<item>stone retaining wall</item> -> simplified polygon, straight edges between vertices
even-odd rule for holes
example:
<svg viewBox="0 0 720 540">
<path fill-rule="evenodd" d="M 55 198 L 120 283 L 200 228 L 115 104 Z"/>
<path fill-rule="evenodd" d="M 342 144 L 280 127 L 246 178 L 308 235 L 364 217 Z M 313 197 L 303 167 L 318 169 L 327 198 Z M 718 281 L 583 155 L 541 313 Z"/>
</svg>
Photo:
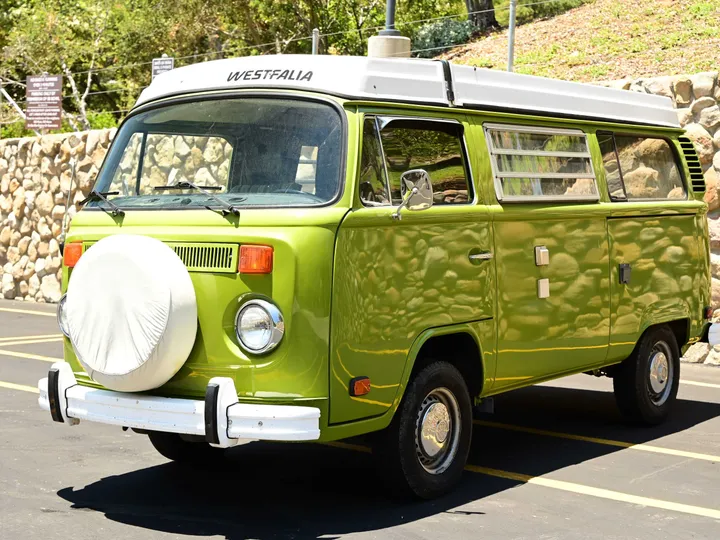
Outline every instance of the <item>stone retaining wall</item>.
<svg viewBox="0 0 720 540">
<path fill-rule="evenodd" d="M 78 204 L 89 192 L 116 130 L 97 130 L 88 132 L 19 139 L 0 140 L 0 298 L 40 302 L 57 302 L 60 297 L 61 261 L 59 246 L 64 220 L 72 218 L 78 208 Z M 75 162 L 75 181 L 71 189 L 72 167 Z"/>
</svg>

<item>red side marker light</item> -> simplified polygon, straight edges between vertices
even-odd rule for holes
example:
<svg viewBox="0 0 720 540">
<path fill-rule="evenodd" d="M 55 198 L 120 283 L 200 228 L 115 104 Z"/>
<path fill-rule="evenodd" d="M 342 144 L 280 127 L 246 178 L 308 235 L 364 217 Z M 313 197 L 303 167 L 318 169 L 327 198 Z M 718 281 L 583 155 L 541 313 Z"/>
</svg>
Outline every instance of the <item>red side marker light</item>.
<svg viewBox="0 0 720 540">
<path fill-rule="evenodd" d="M 65 245 L 63 253 L 63 261 L 65 266 L 69 268 L 74 268 L 81 256 L 83 251 L 83 246 L 82 242 L 73 242 Z"/>
<path fill-rule="evenodd" d="M 261 245 L 240 245 L 239 272 L 245 274 L 267 274 L 272 272 L 273 268 L 273 247 Z"/>
<path fill-rule="evenodd" d="M 361 376 L 351 379 L 349 386 L 349 390 L 350 396 L 354 396 L 353 397 L 365 395 L 369 393 L 371 389 L 371 382 L 369 377 Z"/>
</svg>

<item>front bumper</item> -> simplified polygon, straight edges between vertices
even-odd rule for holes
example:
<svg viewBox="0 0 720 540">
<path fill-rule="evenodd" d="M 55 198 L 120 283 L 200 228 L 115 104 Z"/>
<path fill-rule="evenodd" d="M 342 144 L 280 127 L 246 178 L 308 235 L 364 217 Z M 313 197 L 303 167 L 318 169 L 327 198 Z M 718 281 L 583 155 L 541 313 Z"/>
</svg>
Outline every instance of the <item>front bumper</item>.
<svg viewBox="0 0 720 540">
<path fill-rule="evenodd" d="M 41 379 L 38 384 L 40 395 L 38 401 L 41 408 L 50 412 L 53 420 L 74 425 L 83 420 L 139 429 L 204 436 L 209 443 L 221 447 L 230 447 L 247 440 L 304 441 L 317 440 L 320 435 L 320 409 L 312 407 L 239 403 L 233 380 L 225 377 L 217 377 L 210 380 L 207 388 L 205 400 L 179 399 L 95 389 L 78 385 L 69 363 L 59 362 L 52 365 L 47 378 Z"/>
</svg>

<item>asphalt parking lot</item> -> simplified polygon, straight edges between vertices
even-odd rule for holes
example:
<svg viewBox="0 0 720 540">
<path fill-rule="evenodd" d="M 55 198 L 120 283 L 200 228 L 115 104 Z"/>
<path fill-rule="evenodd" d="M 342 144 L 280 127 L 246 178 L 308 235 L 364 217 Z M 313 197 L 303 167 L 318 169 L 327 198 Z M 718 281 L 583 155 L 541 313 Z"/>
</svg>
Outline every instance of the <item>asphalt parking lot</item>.
<svg viewBox="0 0 720 540">
<path fill-rule="evenodd" d="M 53 361 L 62 357 L 60 336 L 54 317 L 54 306 L 0 302 L 0 539 L 18 539 L 273 538 L 409 538 L 413 539 L 536 538 L 720 538 L 720 369 L 684 364 L 676 412 L 668 423 L 656 428 L 637 428 L 623 423 L 614 405 L 610 380 L 581 375 L 497 397 L 495 414 L 476 419 L 470 462 L 461 488 L 444 499 L 419 503 L 400 503 L 386 498 L 383 482 L 361 440 L 334 446 L 254 443 L 230 450 L 223 466 L 208 470 L 185 470 L 157 455 L 145 436 L 123 432 L 119 428 L 87 423 L 74 427 L 52 423 L 49 414 L 38 409 L 35 386 Z"/>
</svg>

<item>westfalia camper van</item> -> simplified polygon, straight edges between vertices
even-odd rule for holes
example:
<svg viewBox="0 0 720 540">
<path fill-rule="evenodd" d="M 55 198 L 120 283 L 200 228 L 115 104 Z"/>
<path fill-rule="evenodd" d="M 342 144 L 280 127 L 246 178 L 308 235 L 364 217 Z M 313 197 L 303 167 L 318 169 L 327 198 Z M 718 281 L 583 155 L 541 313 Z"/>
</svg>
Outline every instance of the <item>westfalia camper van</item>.
<svg viewBox="0 0 720 540">
<path fill-rule="evenodd" d="M 708 335 L 710 280 L 703 174 L 693 144 L 684 136 L 668 98 L 456 65 L 441 61 L 319 56 L 265 56 L 214 61 L 177 69 L 155 78 L 119 129 L 85 208 L 74 218 L 64 249 L 64 294 L 58 313 L 66 355 L 39 384 L 41 405 L 55 421 L 73 425 L 84 420 L 127 427 L 145 435 L 167 459 L 193 463 L 218 460 L 224 449 L 249 440 L 326 442 L 373 432 L 373 450 L 397 490 L 427 498 L 446 492 L 460 479 L 470 447 L 473 406 L 496 394 L 582 371 L 612 377 L 619 408 L 633 422 L 656 424 L 669 414 L 678 390 L 681 351 Z"/>
</svg>

